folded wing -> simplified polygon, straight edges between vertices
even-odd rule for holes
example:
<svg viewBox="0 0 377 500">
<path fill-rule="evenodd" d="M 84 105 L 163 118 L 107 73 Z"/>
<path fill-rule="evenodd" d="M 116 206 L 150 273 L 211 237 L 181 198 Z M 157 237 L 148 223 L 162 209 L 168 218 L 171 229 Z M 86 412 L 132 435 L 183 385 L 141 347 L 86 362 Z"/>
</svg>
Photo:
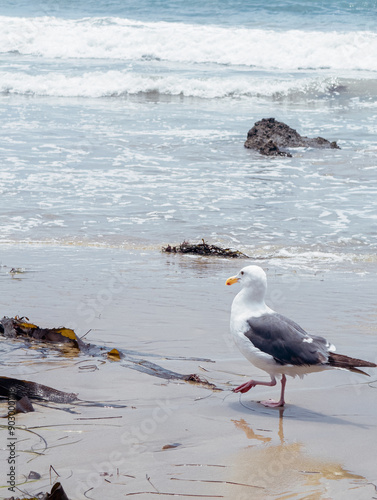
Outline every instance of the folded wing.
<svg viewBox="0 0 377 500">
<path fill-rule="evenodd" d="M 275 313 L 271 314 L 265 314 L 259 317 L 249 318 L 248 323 L 249 328 L 244 334 L 252 343 L 256 347 L 262 351 L 272 356 L 277 363 L 284 365 L 288 364 L 300 366 L 305 365 L 310 365 L 327 364 L 330 350 L 334 350 L 334 347 L 329 344 L 325 338 L 316 336 L 311 336 L 296 323 L 282 315 Z"/>
</svg>

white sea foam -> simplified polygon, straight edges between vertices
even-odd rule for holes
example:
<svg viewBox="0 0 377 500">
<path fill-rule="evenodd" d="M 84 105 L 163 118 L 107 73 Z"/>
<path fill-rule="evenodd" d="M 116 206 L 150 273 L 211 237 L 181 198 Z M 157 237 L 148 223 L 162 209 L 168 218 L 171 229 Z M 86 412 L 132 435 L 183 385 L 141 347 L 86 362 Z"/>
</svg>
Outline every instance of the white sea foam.
<svg viewBox="0 0 377 500">
<path fill-rule="evenodd" d="M 349 272 L 354 272 L 354 266 L 359 264 L 364 265 L 369 263 L 376 264 L 376 255 L 367 253 L 365 254 L 344 252 L 340 250 L 336 252 L 323 249 L 311 250 L 307 248 L 298 246 L 292 247 L 265 246 L 265 247 L 252 248 L 242 247 L 241 250 L 257 262 L 265 262 L 271 265 L 276 265 L 282 268 L 308 270 L 312 273 L 318 271 L 322 271 L 334 268 L 346 270 L 349 268 Z"/>
<path fill-rule="evenodd" d="M 62 97 L 119 97 L 144 93 L 153 93 L 175 96 L 179 95 L 202 98 L 247 97 L 269 97 L 280 98 L 285 96 L 312 97 L 331 95 L 336 88 L 341 85 L 340 80 L 334 77 L 290 79 L 284 78 L 235 77 L 234 75 L 226 77 L 187 77 L 176 75 L 152 75 L 137 73 L 127 70 L 112 70 L 87 72 L 78 76 L 72 76 L 57 72 L 42 73 L 37 75 L 20 72 L 0 71 L 0 93 Z"/>
<path fill-rule="evenodd" d="M 76 20 L 49 17 L 31 18 L 16 18 L 0 16 L 0 45 L 2 52 L 9 52 L 53 58 L 82 58 L 132 60 L 154 59 L 174 62 L 197 63 L 213 63 L 225 65 L 243 65 L 264 69 L 272 69 L 291 70 L 303 68 L 321 68 L 377 71 L 377 34 L 371 31 L 329 32 L 293 30 L 281 31 L 242 28 L 194 25 L 182 23 L 152 22 L 146 23 L 118 18 L 88 18 Z"/>
<path fill-rule="evenodd" d="M 115 97 L 145 93 L 153 93 L 172 96 L 179 95 L 204 98 L 243 97 L 310 97 L 329 96 L 346 91 L 352 96 L 368 95 L 375 86 L 377 67 L 377 34 L 370 32 L 324 32 L 295 30 L 281 31 L 159 22 L 146 23 L 117 18 L 60 19 L 51 17 L 29 18 L 13 18 L 0 16 L 0 45 L 4 61 L 0 68 L 0 92 L 12 94 L 71 97 Z"/>
</svg>

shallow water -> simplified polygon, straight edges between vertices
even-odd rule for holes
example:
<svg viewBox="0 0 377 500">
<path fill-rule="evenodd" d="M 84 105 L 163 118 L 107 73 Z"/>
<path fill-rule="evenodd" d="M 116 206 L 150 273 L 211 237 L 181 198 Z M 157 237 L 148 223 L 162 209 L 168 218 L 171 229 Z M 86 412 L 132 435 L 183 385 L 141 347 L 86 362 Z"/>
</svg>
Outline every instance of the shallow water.
<svg viewBox="0 0 377 500">
<path fill-rule="evenodd" d="M 375 2 L 355 6 L 337 0 L 324 6 L 316 2 L 281 2 L 268 8 L 256 2 L 239 10 L 239 2 L 223 1 L 214 5 L 187 6 L 176 2 L 86 2 L 73 10 L 70 2 L 62 1 L 54 6 L 5 2 L 0 10 L 1 37 L 0 72 L 0 108 L 2 115 L 0 194 L 1 242 L 85 243 L 119 247 L 142 244 L 157 246 L 201 237 L 230 245 L 258 256 L 289 257 L 293 265 L 301 265 L 306 256 L 337 264 L 344 261 L 373 260 L 376 241 L 376 163 L 377 97 L 375 49 L 375 17 L 368 15 Z M 341 150 L 294 150 L 292 158 L 265 158 L 242 147 L 248 130 L 261 118 L 272 116 L 286 122 L 305 136 L 324 136 L 339 143 Z"/>
<path fill-rule="evenodd" d="M 246 110 L 238 111 L 229 125 L 227 119 L 235 110 L 235 104 L 229 102 L 221 114 L 214 104 L 195 100 L 187 102 L 138 102 L 90 101 L 83 107 L 79 101 L 42 102 L 18 97 L 9 110 L 8 129 L 4 136 L 1 207 L 2 241 L 28 241 L 62 244 L 86 243 L 120 247 L 138 244 L 157 246 L 189 239 L 204 238 L 230 245 L 257 256 L 318 256 L 340 262 L 348 255 L 353 259 L 374 260 L 376 218 L 376 169 L 372 144 L 351 146 L 352 134 L 361 135 L 362 123 L 357 130 L 346 130 L 356 117 L 350 109 L 330 118 L 338 123 L 336 137 L 346 131 L 347 137 L 341 144 L 342 150 L 297 151 L 292 158 L 264 158 L 243 148 L 244 133 L 251 124 Z M 305 112 L 309 128 L 313 127 L 318 110 Z M 3 98 L 3 106 L 8 106 L 9 98 Z M 320 130 L 313 130 L 307 135 L 317 135 Z M 373 128 L 370 133 L 370 141 L 374 140 Z M 288 116 L 285 121 L 295 125 Z"/>
</svg>

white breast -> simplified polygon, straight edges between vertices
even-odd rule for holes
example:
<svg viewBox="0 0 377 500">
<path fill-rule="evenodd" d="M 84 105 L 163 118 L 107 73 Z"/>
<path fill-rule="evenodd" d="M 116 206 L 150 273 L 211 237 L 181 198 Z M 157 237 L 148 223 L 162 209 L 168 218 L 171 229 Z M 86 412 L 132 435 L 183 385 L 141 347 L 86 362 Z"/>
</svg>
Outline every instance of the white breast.
<svg viewBox="0 0 377 500">
<path fill-rule="evenodd" d="M 252 342 L 243 334 L 249 330 L 248 320 L 252 317 L 258 317 L 265 313 L 270 314 L 274 312 L 269 307 L 264 304 L 245 304 L 241 293 L 235 297 L 232 306 L 230 324 L 230 330 L 233 338 L 237 346 L 243 355 L 255 366 L 271 374 L 275 371 L 277 364 L 271 355 L 263 352 L 252 344 Z"/>
</svg>

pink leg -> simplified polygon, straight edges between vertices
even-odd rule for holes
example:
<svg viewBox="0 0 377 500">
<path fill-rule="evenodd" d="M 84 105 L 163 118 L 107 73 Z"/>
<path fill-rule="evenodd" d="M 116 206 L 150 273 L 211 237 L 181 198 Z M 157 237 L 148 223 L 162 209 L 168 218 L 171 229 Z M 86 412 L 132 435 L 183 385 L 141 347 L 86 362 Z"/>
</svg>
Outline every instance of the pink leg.
<svg viewBox="0 0 377 500">
<path fill-rule="evenodd" d="M 281 380 L 281 391 L 280 400 L 278 401 L 269 400 L 265 401 L 261 401 L 261 405 L 262 404 L 267 407 L 280 407 L 284 406 L 285 403 L 284 396 L 286 381 L 286 377 L 283 373 Z"/>
<path fill-rule="evenodd" d="M 257 385 L 272 386 L 276 385 L 276 381 L 275 377 L 271 376 L 271 381 L 269 382 L 265 382 L 253 380 L 251 380 L 241 385 L 234 389 L 233 388 L 233 392 L 238 392 L 245 393 L 249 391 L 249 390 Z"/>
</svg>

